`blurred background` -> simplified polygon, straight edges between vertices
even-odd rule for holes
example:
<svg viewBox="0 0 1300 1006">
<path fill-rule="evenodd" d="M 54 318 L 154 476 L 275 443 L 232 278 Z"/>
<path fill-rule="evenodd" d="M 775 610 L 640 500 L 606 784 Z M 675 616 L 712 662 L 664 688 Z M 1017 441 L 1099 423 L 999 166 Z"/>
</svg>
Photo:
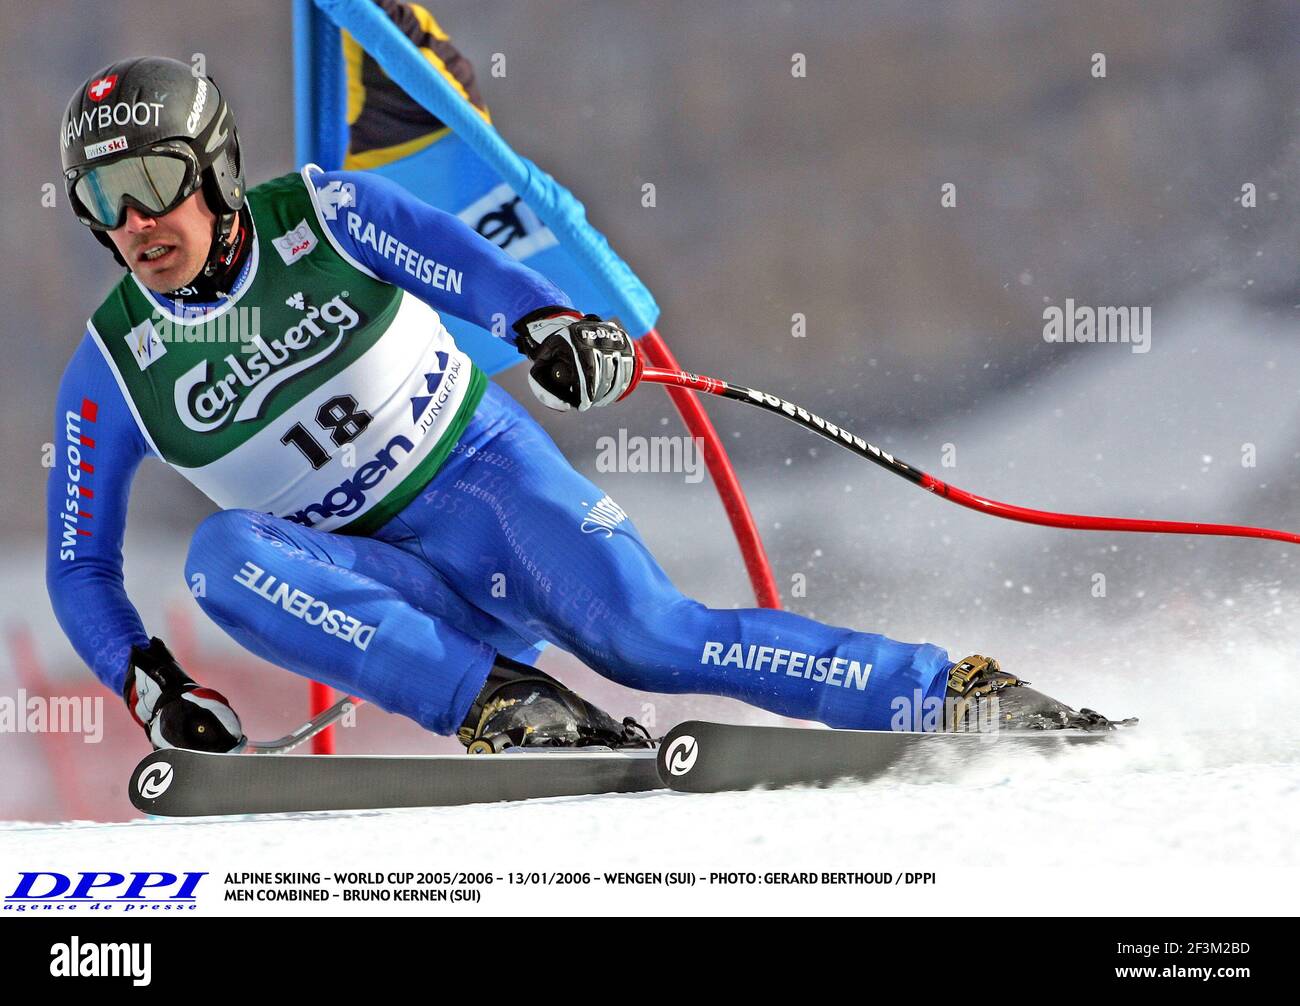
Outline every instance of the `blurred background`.
<svg viewBox="0 0 1300 1006">
<path fill-rule="evenodd" d="M 663 309 L 659 328 L 685 368 L 759 387 L 798 402 L 960 487 L 1033 507 L 1298 528 L 1300 436 L 1296 184 L 1300 174 L 1300 7 L 1284 0 L 1030 3 L 552 2 L 433 0 L 426 5 L 472 62 L 499 131 L 586 202 L 590 218 L 653 291 Z M 787 607 L 828 621 L 995 656 L 1062 697 L 1116 714 L 1164 715 L 1178 726 L 1259 725 L 1295 654 L 1295 549 L 1261 542 L 1095 535 L 1007 525 L 941 503 L 765 413 L 710 401 L 764 536 Z M 103 695 L 107 736 L 94 748 L 71 736 L 0 734 L 0 819 L 130 818 L 122 789 L 146 741 L 76 657 L 54 621 L 44 590 L 43 445 L 50 441 L 57 382 L 92 312 L 121 271 L 69 212 L 59 173 L 56 127 L 69 95 L 95 70 L 128 54 L 203 55 L 236 111 L 250 184 L 294 169 L 289 4 L 54 1 L 0 8 L 4 201 L 0 205 L 5 346 L 0 367 L 0 622 L 0 693 Z M 192 604 L 181 572 L 189 534 L 214 506 L 154 460 L 136 477 L 126 549 L 127 586 L 150 632 L 165 637 L 194 676 L 228 694 L 252 736 L 281 735 L 306 717 L 306 684 L 243 653 Z M 682 432 L 665 395 L 653 388 L 598 416 L 541 416 L 516 369 L 500 378 L 542 421 L 576 465 L 615 495 L 683 590 L 718 607 L 753 603 L 739 557 L 713 488 L 670 474 L 597 473 L 596 440 L 621 428 L 646 436 Z M 1043 308 L 1065 302 L 1152 308 L 1151 350 L 1044 342 Z M 628 694 L 551 650 L 541 663 L 598 699 L 667 726 L 686 715 L 753 716 L 722 700 Z M 456 745 L 370 709 L 340 739 L 341 751 L 453 751 Z M 493 53 L 505 54 L 505 77 L 489 74 Z M 940 205 L 944 184 L 955 185 L 956 206 Z M 806 77 L 791 75 L 794 54 L 805 56 Z"/>
</svg>

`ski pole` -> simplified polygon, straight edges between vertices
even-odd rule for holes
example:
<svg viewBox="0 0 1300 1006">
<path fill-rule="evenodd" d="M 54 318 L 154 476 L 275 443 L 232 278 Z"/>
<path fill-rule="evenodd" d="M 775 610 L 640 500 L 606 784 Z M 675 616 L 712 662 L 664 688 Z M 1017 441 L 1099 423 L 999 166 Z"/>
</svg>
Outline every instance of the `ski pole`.
<svg viewBox="0 0 1300 1006">
<path fill-rule="evenodd" d="M 1300 535 L 1275 529 L 1231 525 L 1070 514 L 1033 509 L 989 499 L 948 484 L 908 464 L 848 431 L 795 404 L 770 394 L 715 378 L 682 371 L 642 366 L 639 381 L 677 386 L 738 401 L 776 413 L 933 493 L 961 506 L 1000 518 L 1038 525 L 1080 530 L 1187 534 L 1255 538 L 1300 544 Z"/>
<path fill-rule="evenodd" d="M 245 754 L 286 754 L 341 719 L 358 706 L 364 703 L 363 699 L 351 696 L 345 696 L 328 709 L 324 710 L 291 733 L 275 740 L 261 741 L 248 741 L 244 749 Z"/>
</svg>

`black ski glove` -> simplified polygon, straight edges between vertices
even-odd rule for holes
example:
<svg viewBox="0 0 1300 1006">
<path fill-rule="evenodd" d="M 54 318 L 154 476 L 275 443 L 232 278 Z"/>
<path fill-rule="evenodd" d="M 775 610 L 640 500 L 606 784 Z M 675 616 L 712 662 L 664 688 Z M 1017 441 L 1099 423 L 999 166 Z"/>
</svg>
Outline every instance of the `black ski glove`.
<svg viewBox="0 0 1300 1006">
<path fill-rule="evenodd" d="M 210 752 L 240 751 L 246 743 L 239 719 L 224 696 L 195 682 L 181 669 L 160 639 L 153 637 L 148 648 L 133 647 L 123 690 L 124 699 L 133 717 L 144 729 L 155 749 L 182 748 Z"/>
<path fill-rule="evenodd" d="M 557 411 L 580 410 L 608 405 L 626 396 L 640 379 L 642 363 L 630 336 L 617 322 L 603 320 L 593 314 L 581 316 L 570 308 L 550 307 L 532 312 L 514 324 L 518 348 L 534 362 L 530 370 L 529 383 L 535 395 L 548 407 Z"/>
</svg>

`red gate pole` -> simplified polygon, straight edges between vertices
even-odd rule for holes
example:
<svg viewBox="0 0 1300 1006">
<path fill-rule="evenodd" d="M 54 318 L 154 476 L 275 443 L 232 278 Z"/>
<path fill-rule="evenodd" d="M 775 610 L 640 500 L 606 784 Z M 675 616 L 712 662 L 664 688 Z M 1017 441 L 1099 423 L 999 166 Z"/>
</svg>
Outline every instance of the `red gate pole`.
<svg viewBox="0 0 1300 1006">
<path fill-rule="evenodd" d="M 333 690 L 330 686 L 314 681 L 310 681 L 309 698 L 310 718 L 314 716 L 328 708 L 334 703 L 334 695 Z M 313 737 L 311 743 L 311 751 L 315 754 L 335 754 L 335 734 L 334 727 L 330 726 Z"/>
</svg>

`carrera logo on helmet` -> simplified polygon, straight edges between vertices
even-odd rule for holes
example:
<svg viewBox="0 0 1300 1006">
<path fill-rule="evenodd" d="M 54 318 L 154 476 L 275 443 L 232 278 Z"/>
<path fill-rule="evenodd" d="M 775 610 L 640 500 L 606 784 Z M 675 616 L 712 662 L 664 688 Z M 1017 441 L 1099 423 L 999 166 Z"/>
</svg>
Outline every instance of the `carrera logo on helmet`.
<svg viewBox="0 0 1300 1006">
<path fill-rule="evenodd" d="M 319 308 L 309 306 L 303 319 L 268 344 L 259 333 L 249 340 L 253 350 L 242 363 L 233 353 L 225 356 L 229 373 L 212 381 L 208 381 L 208 360 L 201 361 L 180 377 L 174 386 L 174 403 L 178 416 L 186 427 L 196 432 L 210 432 L 231 421 L 240 422 L 256 419 L 270 394 L 293 375 L 317 365 L 335 353 L 342 345 L 347 333 L 360 323 L 361 317 L 346 301 L 346 290 Z M 303 352 L 327 335 L 318 320 L 337 326 L 331 343 L 304 359 Z"/>
<path fill-rule="evenodd" d="M 74 139 L 80 139 L 86 132 L 130 125 L 159 127 L 163 104 L 156 102 L 118 102 L 110 106 L 104 105 L 83 110 L 64 124 L 62 146 L 67 149 Z"/>
<path fill-rule="evenodd" d="M 85 147 L 85 155 L 87 159 L 93 159 L 107 154 L 126 150 L 128 145 L 125 135 L 120 135 L 111 139 L 92 144 Z"/>
<path fill-rule="evenodd" d="M 113 74 L 103 78 L 98 79 L 91 83 L 87 89 L 87 94 L 91 100 L 96 102 L 100 101 L 110 92 L 117 82 L 117 75 Z"/>
<path fill-rule="evenodd" d="M 186 121 L 186 128 L 189 133 L 193 134 L 197 131 L 199 119 L 206 102 L 208 88 L 207 81 L 199 77 L 197 81 L 198 87 L 189 116 Z"/>
</svg>

